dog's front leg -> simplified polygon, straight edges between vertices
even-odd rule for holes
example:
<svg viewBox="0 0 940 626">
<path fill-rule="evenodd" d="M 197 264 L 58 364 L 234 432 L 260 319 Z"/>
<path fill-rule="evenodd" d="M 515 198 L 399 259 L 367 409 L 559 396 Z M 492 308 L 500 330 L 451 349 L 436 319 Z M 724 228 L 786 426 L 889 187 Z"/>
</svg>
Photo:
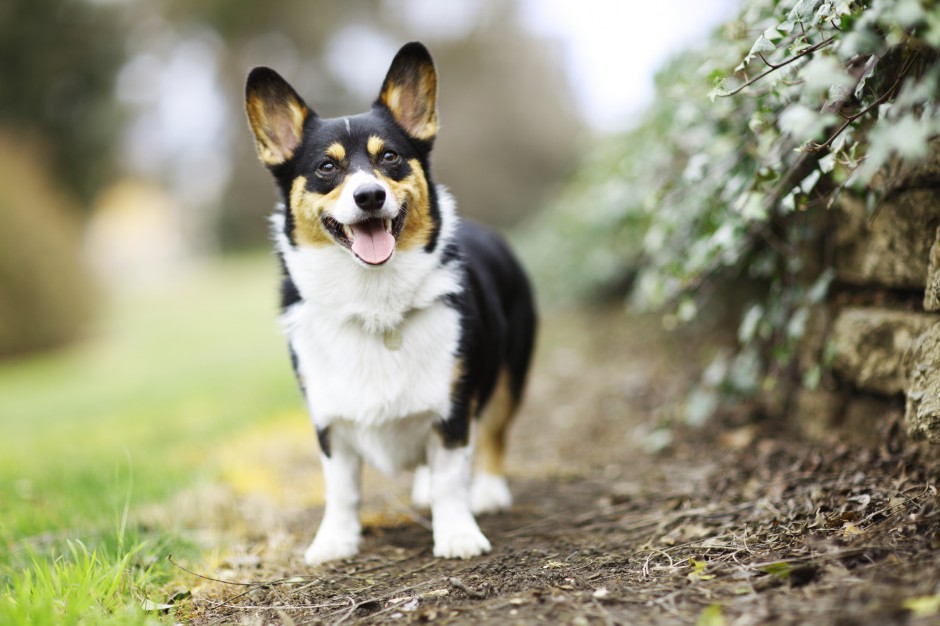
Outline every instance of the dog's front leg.
<svg viewBox="0 0 940 626">
<path fill-rule="evenodd" d="M 470 490 L 472 459 L 472 446 L 467 445 L 451 448 L 446 447 L 438 434 L 432 432 L 428 446 L 428 465 L 431 476 L 430 498 L 434 546 L 433 552 L 434 556 L 448 558 L 469 558 L 491 551 L 491 545 L 479 528 L 470 508 Z"/>
<path fill-rule="evenodd" d="M 325 509 L 321 523 L 314 539 L 303 556 L 308 566 L 349 557 L 358 553 L 361 534 L 361 529 L 358 512 L 360 501 L 361 460 L 358 454 L 340 441 L 332 441 L 330 457 L 321 453 L 321 461 L 325 480 Z"/>
</svg>

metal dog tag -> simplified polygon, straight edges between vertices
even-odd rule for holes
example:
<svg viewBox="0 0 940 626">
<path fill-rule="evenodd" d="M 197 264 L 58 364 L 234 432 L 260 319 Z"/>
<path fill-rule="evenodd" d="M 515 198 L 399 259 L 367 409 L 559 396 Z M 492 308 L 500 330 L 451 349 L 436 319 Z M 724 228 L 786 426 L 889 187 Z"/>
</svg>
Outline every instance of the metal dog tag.
<svg viewBox="0 0 940 626">
<path fill-rule="evenodd" d="M 384 344 L 387 349 L 391 351 L 395 351 L 401 348 L 403 344 L 403 338 L 400 330 L 396 328 L 385 330 L 384 335 Z"/>
</svg>

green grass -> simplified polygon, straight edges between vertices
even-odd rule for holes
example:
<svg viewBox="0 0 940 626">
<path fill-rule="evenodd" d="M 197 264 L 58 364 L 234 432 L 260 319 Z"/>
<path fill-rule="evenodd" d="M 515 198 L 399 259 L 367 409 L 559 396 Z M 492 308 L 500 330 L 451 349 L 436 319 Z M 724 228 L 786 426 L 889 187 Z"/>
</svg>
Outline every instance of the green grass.
<svg viewBox="0 0 940 626">
<path fill-rule="evenodd" d="M 190 550 L 173 529 L 144 527 L 135 521 L 134 511 L 142 504 L 165 501 L 187 485 L 213 477 L 212 448 L 250 425 L 296 409 L 300 403 L 283 343 L 276 326 L 276 263 L 268 256 L 226 260 L 180 277 L 174 284 L 114 298 L 96 332 L 85 343 L 63 352 L 0 365 L 0 624 L 145 623 L 151 618 L 139 609 L 142 594 L 155 593 L 174 573 L 164 559 L 167 553 Z"/>
<path fill-rule="evenodd" d="M 91 550 L 79 540 L 67 540 L 67 553 L 53 560 L 33 554 L 28 567 L 18 576 L 12 578 L 5 592 L 0 598 L 0 624 L 145 624 L 158 623 L 156 617 L 145 610 L 139 594 L 157 581 L 153 566 L 142 566 L 136 563 L 140 552 L 147 546 L 143 543 L 126 550 L 111 552 L 101 549 Z"/>
</svg>

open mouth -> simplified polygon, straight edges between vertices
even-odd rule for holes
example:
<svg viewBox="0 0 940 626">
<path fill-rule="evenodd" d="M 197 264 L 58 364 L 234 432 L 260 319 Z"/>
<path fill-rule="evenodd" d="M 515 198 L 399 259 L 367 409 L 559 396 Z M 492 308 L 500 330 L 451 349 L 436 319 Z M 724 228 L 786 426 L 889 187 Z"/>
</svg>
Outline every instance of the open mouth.
<svg viewBox="0 0 940 626">
<path fill-rule="evenodd" d="M 324 226 L 334 239 L 351 250 L 362 261 L 370 265 L 380 265 L 385 263 L 393 254 L 397 240 L 401 232 L 404 222 L 406 207 L 402 206 L 397 215 L 394 219 L 384 218 L 371 218 L 352 224 L 343 224 L 324 214 L 320 217 Z"/>
</svg>

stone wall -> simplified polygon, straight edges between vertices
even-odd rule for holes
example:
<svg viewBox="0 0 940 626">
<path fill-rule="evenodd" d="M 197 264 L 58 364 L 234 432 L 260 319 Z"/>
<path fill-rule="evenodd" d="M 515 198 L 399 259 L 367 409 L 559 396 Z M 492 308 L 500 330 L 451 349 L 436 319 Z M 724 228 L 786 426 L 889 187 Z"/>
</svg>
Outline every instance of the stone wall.
<svg viewBox="0 0 940 626">
<path fill-rule="evenodd" d="M 903 410 L 909 436 L 940 444 L 940 158 L 935 150 L 933 158 L 905 172 L 893 174 L 891 187 L 880 204 L 870 210 L 861 199 L 845 195 L 835 210 L 835 267 L 838 279 L 828 301 L 816 313 L 816 331 L 808 335 L 801 360 L 805 364 L 823 362 L 831 366 L 830 383 L 814 390 L 803 389 L 797 397 L 796 410 L 810 435 L 848 424 L 872 433 L 871 420 L 884 419 L 886 412 Z"/>
</svg>

